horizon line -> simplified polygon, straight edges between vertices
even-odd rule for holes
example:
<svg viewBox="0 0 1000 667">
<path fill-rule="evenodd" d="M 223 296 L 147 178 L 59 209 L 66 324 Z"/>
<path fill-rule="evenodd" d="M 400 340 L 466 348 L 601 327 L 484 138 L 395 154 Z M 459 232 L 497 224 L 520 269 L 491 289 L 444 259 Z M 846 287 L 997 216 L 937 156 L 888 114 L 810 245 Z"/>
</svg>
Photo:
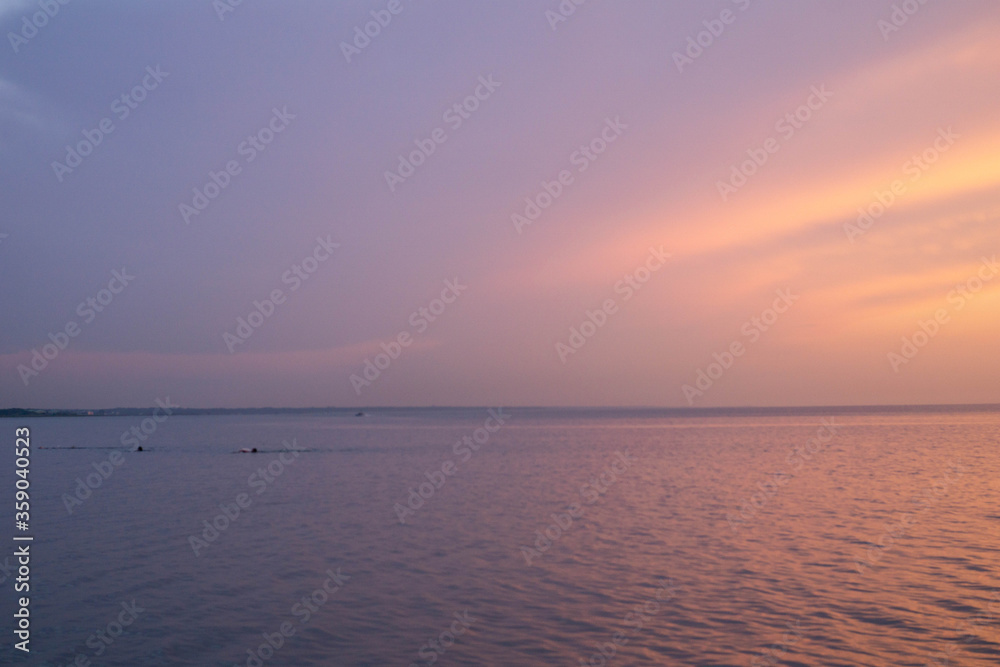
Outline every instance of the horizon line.
<svg viewBox="0 0 1000 667">
<path fill-rule="evenodd" d="M 485 405 L 354 405 L 332 406 L 273 406 L 207 407 L 169 406 L 175 410 L 232 412 L 247 411 L 293 411 L 390 410 L 453 410 L 486 409 L 496 407 L 515 410 L 660 410 L 685 411 L 760 410 L 837 410 L 860 409 L 867 410 L 917 408 L 955 409 L 960 408 L 1000 409 L 1000 403 L 898 403 L 894 404 L 827 404 L 805 405 L 751 405 L 693 406 L 619 405 L 515 405 L 511 406 Z M 163 409 L 153 406 L 119 406 L 108 408 L 24 408 L 18 407 L 0 408 L 0 414 L 11 412 L 37 412 L 41 413 L 76 412 L 106 412 Z"/>
</svg>

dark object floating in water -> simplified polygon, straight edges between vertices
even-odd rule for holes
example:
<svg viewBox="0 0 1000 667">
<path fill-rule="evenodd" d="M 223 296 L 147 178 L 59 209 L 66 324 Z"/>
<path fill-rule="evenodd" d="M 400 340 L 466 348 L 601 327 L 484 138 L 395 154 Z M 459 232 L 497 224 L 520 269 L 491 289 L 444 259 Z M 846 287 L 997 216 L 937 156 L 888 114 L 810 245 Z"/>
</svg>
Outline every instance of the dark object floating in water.
<svg viewBox="0 0 1000 667">
<path fill-rule="evenodd" d="M 143 450 L 142 446 L 138 446 L 136 451 L 138 452 L 142 452 Z"/>
<path fill-rule="evenodd" d="M 360 411 L 355 414 L 356 417 L 362 417 L 366 416 L 364 412 L 363 412 Z"/>
<path fill-rule="evenodd" d="M 255 447 L 251 449 L 243 448 L 239 449 L 239 453 L 256 453 L 259 451 Z"/>
</svg>

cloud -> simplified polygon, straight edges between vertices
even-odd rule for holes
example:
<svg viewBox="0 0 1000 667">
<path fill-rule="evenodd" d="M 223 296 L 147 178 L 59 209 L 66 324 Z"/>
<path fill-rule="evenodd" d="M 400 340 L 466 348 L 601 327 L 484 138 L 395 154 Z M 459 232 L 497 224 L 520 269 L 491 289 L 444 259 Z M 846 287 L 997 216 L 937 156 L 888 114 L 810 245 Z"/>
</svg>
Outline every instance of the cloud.
<svg viewBox="0 0 1000 667">
<path fill-rule="evenodd" d="M 20 16 L 37 6 L 29 0 L 3 0 L 0 4 L 0 26 L 4 25 L 7 21 L 13 21 L 15 16 L 19 22 Z"/>
<path fill-rule="evenodd" d="M 0 78 L 0 121 L 14 123 L 39 129 L 43 126 L 38 113 L 39 106 L 35 97 L 12 82 Z"/>
<path fill-rule="evenodd" d="M 64 134 L 67 129 L 64 123 L 56 118 L 52 113 L 46 110 L 46 106 L 38 96 L 15 83 L 0 77 L 0 150 L 6 150 L 14 139 L 22 139 L 27 134 Z"/>
</svg>

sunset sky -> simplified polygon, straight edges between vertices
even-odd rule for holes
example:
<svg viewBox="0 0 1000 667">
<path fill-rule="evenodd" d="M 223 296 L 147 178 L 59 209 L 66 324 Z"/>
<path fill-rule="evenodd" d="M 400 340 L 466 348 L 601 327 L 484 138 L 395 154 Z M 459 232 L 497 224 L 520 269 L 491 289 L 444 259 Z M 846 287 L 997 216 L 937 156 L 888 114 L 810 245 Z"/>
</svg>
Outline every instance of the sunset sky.
<svg viewBox="0 0 1000 667">
<path fill-rule="evenodd" d="M 163 396 L 182 406 L 565 405 L 725 406 L 1000 402 L 1000 234 L 1000 5 L 992 1 L 901 3 L 861 1 L 565 2 L 505 2 L 307 2 L 249 1 L 73 2 L 33 26 L 36 0 L 0 4 L 0 285 L 0 408 L 149 406 Z M 256 328 L 239 324 L 277 289 L 282 295 Z"/>
</svg>

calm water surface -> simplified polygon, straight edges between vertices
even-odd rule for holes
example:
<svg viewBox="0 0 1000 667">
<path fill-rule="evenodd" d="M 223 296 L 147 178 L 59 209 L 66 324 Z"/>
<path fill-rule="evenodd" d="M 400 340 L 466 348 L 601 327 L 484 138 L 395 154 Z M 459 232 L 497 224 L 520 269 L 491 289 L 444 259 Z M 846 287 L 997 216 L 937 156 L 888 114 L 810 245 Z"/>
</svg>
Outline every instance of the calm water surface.
<svg viewBox="0 0 1000 667">
<path fill-rule="evenodd" d="M 28 658 L 10 648 L 9 620 L 0 653 L 2 663 L 62 666 L 82 655 L 97 665 L 442 665 L 1000 665 L 1000 415 L 996 412 L 852 413 L 745 416 L 679 417 L 656 411 L 508 410 L 498 431 L 484 408 L 467 410 L 373 411 L 369 415 L 170 417 L 117 467 L 108 462 L 123 434 L 142 418 L 58 418 L 0 422 L 12 446 L 14 426 L 30 425 L 33 445 L 32 652 Z M 97 483 L 98 468 L 112 473 L 78 503 L 78 480 Z M 12 593 L 3 595 L 4 617 L 10 619 Z M 11 508 L 4 503 L 0 521 L 12 525 Z M 235 454 L 241 447 L 258 447 L 256 455 Z M 283 441 L 300 451 L 282 454 Z"/>
</svg>

